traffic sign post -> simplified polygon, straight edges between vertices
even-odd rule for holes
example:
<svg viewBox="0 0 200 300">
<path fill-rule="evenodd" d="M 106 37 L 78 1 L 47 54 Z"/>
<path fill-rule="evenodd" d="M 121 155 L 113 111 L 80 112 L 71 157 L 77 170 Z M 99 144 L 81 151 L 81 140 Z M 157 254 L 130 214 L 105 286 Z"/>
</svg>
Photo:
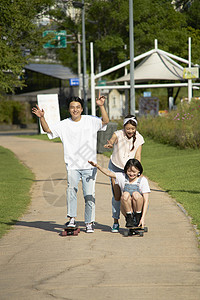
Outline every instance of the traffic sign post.
<svg viewBox="0 0 200 300">
<path fill-rule="evenodd" d="M 66 30 L 56 31 L 53 30 L 43 31 L 43 37 L 48 36 L 46 35 L 51 35 L 51 36 L 50 40 L 46 43 L 45 43 L 43 47 L 46 48 L 66 48 L 67 46 L 67 35 Z"/>
</svg>

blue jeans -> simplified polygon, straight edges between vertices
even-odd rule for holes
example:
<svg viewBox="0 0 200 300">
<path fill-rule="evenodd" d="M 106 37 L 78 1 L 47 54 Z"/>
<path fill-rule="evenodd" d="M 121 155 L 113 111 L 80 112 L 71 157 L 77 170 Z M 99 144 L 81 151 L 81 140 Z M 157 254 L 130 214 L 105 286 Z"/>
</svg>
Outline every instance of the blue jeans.
<svg viewBox="0 0 200 300">
<path fill-rule="evenodd" d="M 120 219 L 120 201 L 116 201 L 114 197 L 113 190 L 112 188 L 112 191 L 112 217 L 115 219 Z M 111 171 L 116 172 L 120 172 L 120 173 L 124 171 L 124 170 L 117 167 L 111 162 L 111 159 L 109 162 L 108 169 Z"/>
<path fill-rule="evenodd" d="M 92 168 L 90 169 L 85 169 L 67 170 L 67 216 L 70 217 L 76 217 L 77 215 L 77 194 L 79 181 L 82 180 L 82 186 L 83 194 L 85 201 L 85 223 L 90 223 L 95 221 L 95 185 L 97 170 L 96 168 Z"/>
</svg>

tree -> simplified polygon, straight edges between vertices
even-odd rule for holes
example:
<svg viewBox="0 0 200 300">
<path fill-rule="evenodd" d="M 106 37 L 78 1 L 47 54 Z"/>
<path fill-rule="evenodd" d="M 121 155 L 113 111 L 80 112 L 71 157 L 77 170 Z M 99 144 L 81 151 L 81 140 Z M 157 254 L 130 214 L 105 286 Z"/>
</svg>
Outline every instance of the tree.
<svg viewBox="0 0 200 300">
<path fill-rule="evenodd" d="M 106 1 L 92 0 L 85 0 L 85 18 L 87 49 L 87 62 L 90 60 L 89 52 L 90 54 L 89 43 L 94 41 L 95 67 L 97 73 L 97 69 L 100 63 L 103 71 L 104 70 L 128 59 L 129 57 L 129 2 L 126 0 L 110 0 Z M 154 40 L 157 39 L 159 48 L 185 58 L 187 58 L 188 52 L 187 43 L 189 34 L 186 15 L 176 10 L 170 0 L 133 0 L 134 22 L 134 49 L 135 56 L 154 48 Z M 81 32 L 81 14 L 79 10 L 74 21 L 70 16 L 66 16 L 62 22 L 60 18 L 59 26 L 67 26 L 68 33 L 73 33 L 76 37 L 78 32 Z M 76 55 L 77 51 L 76 45 L 73 45 L 74 50 L 69 46 L 65 52 L 59 50 L 59 57 L 63 62 L 65 56 L 65 64 L 74 67 L 77 61 Z M 115 77 L 124 74 L 122 69 L 110 75 Z"/>
<path fill-rule="evenodd" d="M 0 92 L 13 92 L 16 87 L 22 87 L 24 83 L 23 80 L 23 67 L 27 62 L 29 57 L 41 49 L 43 44 L 42 35 L 42 29 L 37 26 L 36 19 L 40 13 L 46 9 L 51 4 L 53 0 L 1 0 L 0 5 L 0 58 L 1 56 L 0 65 Z"/>
<path fill-rule="evenodd" d="M 186 12 L 187 21 L 188 25 L 189 26 L 196 29 L 200 30 L 200 1 L 198 0 L 194 0 L 189 8 Z"/>
</svg>

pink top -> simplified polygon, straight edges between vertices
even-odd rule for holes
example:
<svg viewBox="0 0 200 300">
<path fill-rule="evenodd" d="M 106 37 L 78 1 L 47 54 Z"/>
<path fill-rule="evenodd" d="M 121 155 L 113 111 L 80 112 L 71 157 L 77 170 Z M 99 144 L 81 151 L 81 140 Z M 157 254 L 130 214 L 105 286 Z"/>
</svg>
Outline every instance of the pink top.
<svg viewBox="0 0 200 300">
<path fill-rule="evenodd" d="M 124 169 L 124 167 L 126 163 L 130 158 L 134 158 L 137 150 L 140 145 L 144 144 L 144 139 L 142 135 L 137 131 L 136 132 L 136 139 L 134 143 L 134 148 L 131 152 L 131 150 L 133 146 L 133 138 L 129 139 L 127 137 L 125 134 L 124 129 L 116 131 L 115 131 L 118 141 L 114 145 L 113 152 L 111 156 L 111 160 L 114 165 L 119 168 Z"/>
</svg>

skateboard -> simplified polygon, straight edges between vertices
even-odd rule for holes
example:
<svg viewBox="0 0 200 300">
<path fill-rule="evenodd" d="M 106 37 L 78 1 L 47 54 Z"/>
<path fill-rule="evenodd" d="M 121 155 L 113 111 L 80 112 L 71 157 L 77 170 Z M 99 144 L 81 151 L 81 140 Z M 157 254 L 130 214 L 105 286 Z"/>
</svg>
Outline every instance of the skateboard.
<svg viewBox="0 0 200 300">
<path fill-rule="evenodd" d="M 144 233 L 147 232 L 148 232 L 148 227 L 131 227 L 126 229 L 128 229 L 128 230 L 124 232 L 124 236 L 126 237 L 130 236 L 137 235 L 141 237 L 143 237 Z"/>
<path fill-rule="evenodd" d="M 78 236 L 78 235 L 80 232 L 80 228 L 76 226 L 77 227 L 65 227 L 63 231 L 61 232 L 61 236 L 70 236 L 70 235 L 74 236 Z"/>
</svg>

